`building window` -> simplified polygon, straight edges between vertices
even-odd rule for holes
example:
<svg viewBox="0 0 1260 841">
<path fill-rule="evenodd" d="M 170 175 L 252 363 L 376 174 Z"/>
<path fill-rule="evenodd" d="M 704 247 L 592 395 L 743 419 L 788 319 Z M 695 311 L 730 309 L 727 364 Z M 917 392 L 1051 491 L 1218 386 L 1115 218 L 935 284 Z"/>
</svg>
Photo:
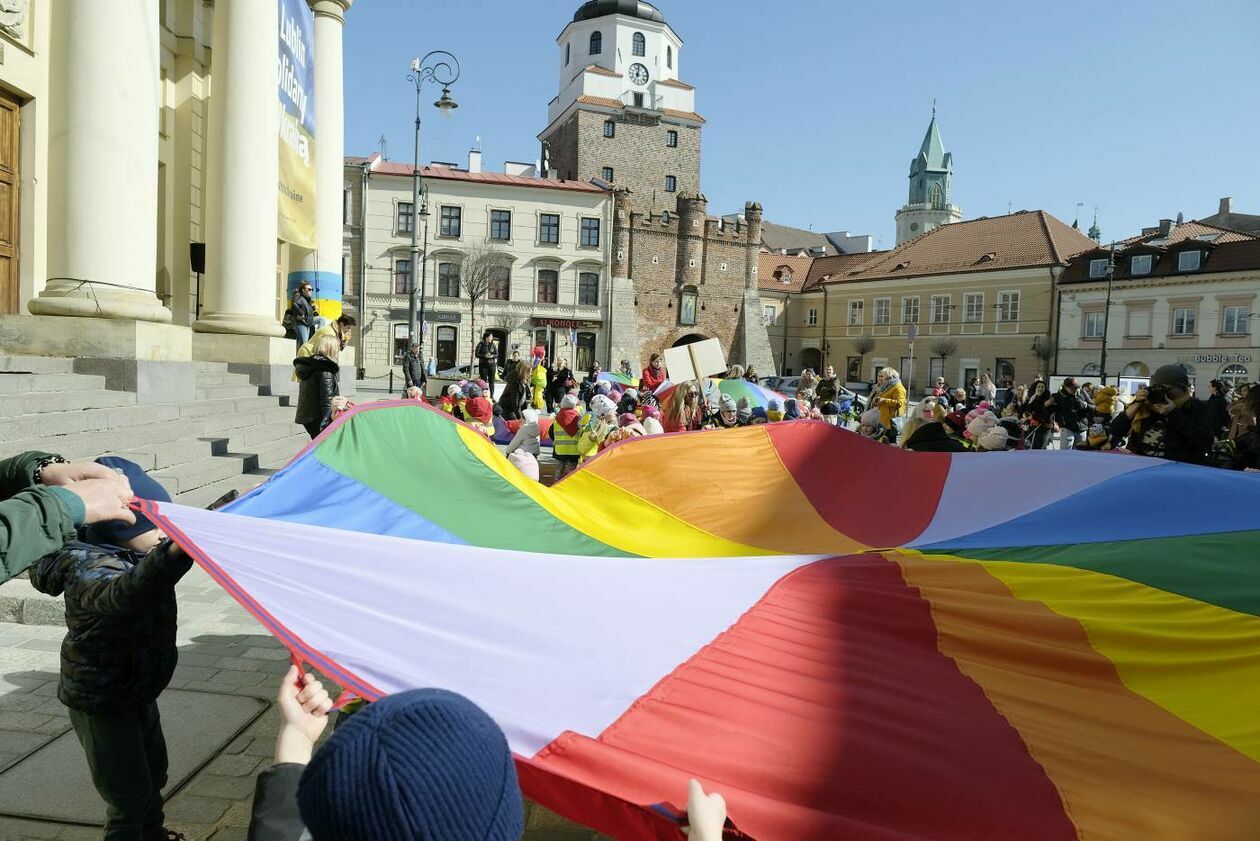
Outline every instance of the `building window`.
<svg viewBox="0 0 1260 841">
<path fill-rule="evenodd" d="M 604 181 L 610 183 L 614 183 L 614 169 L 611 167 L 603 167 L 602 169 L 601 176 Z"/>
<path fill-rule="evenodd" d="M 1100 312 L 1089 312 L 1085 313 L 1084 328 L 1084 338 L 1089 339 L 1099 339 L 1103 338 L 1104 332 L 1104 313 Z"/>
<path fill-rule="evenodd" d="M 950 296 L 946 295 L 934 295 L 931 299 L 931 323 L 944 324 L 950 322 Z"/>
<path fill-rule="evenodd" d="M 983 293 L 966 293 L 964 297 L 964 322 L 983 322 L 983 305 L 984 297 Z"/>
<path fill-rule="evenodd" d="M 597 31 L 591 34 L 589 42 L 589 55 L 598 55 L 602 53 L 602 33 Z"/>
<path fill-rule="evenodd" d="M 599 275 L 591 272 L 583 272 L 579 274 L 578 297 L 578 304 L 586 306 L 599 306 Z"/>
<path fill-rule="evenodd" d="M 537 281 L 537 303 L 545 303 L 554 304 L 558 302 L 558 272 L 554 270 L 539 270 Z"/>
<path fill-rule="evenodd" d="M 902 309 L 902 324 L 917 324 L 919 319 L 919 307 L 920 299 L 916 295 L 915 297 L 904 297 L 901 299 Z"/>
<path fill-rule="evenodd" d="M 558 214 L 540 213 L 539 242 L 546 244 L 558 244 L 560 240 L 560 217 Z"/>
<path fill-rule="evenodd" d="M 571 42 L 565 44 L 565 64 L 566 68 L 570 63 L 571 57 Z"/>
<path fill-rule="evenodd" d="M 603 136 L 606 138 L 614 138 L 616 135 L 616 123 L 612 120 L 606 120 L 603 127 Z"/>
<path fill-rule="evenodd" d="M 410 234 L 413 229 L 413 205 L 409 202 L 398 202 L 396 209 L 396 232 L 399 234 Z"/>
<path fill-rule="evenodd" d="M 785 285 L 789 285 L 792 283 L 793 277 L 791 270 L 785 266 L 780 268 L 775 272 L 775 276 Z"/>
<path fill-rule="evenodd" d="M 440 229 L 440 236 L 456 238 L 460 237 L 462 232 L 462 211 L 461 207 L 441 206 Z"/>
<path fill-rule="evenodd" d="M 667 147 L 674 148 L 678 147 L 678 132 L 675 130 L 667 130 Z"/>
<path fill-rule="evenodd" d="M 580 245 L 584 247 L 598 247 L 600 243 L 600 219 L 596 218 L 582 218 L 581 222 L 580 239 Z"/>
<path fill-rule="evenodd" d="M 677 187 L 677 180 L 675 176 L 670 175 L 665 177 L 665 188 L 666 192 L 675 192 Z"/>
<path fill-rule="evenodd" d="M 596 337 L 594 333 L 586 332 L 580 332 L 576 334 L 575 371 L 588 371 L 593 367 L 595 360 Z"/>
<path fill-rule="evenodd" d="M 1201 252 L 1197 250 L 1189 250 L 1178 253 L 1178 271 L 1195 271 L 1199 269 L 1201 264 Z"/>
<path fill-rule="evenodd" d="M 438 267 L 438 296 L 456 298 L 460 295 L 459 268 L 457 264 L 448 263 L 441 263 Z"/>
<path fill-rule="evenodd" d="M 1092 259 L 1089 264 L 1089 278 L 1104 278 L 1107 274 L 1108 260 L 1104 258 Z"/>
<path fill-rule="evenodd" d="M 1240 335 L 1248 332 L 1249 309 L 1245 306 L 1226 306 L 1223 312 L 1223 333 Z"/>
<path fill-rule="evenodd" d="M 763 322 L 765 326 L 769 326 L 773 325 L 776 319 L 776 307 L 768 305 L 763 305 Z"/>
<path fill-rule="evenodd" d="M 673 69 L 673 50 L 672 45 L 667 45 L 666 53 L 667 63 L 667 67 Z"/>
<path fill-rule="evenodd" d="M 848 302 L 848 326 L 861 326 L 863 323 L 863 316 L 864 302 L 861 300 L 852 300 Z"/>
<path fill-rule="evenodd" d="M 1137 276 L 1150 274 L 1152 265 L 1152 255 L 1139 255 L 1131 258 L 1131 265 L 1130 270 L 1132 275 Z"/>
<path fill-rule="evenodd" d="M 873 323 L 878 326 L 886 326 L 890 324 L 891 312 L 891 298 L 878 298 L 874 300 L 874 316 Z"/>
<path fill-rule="evenodd" d="M 632 52 L 633 56 L 646 57 L 646 43 L 645 36 L 641 33 L 636 32 L 633 36 L 632 41 Z"/>
<path fill-rule="evenodd" d="M 998 307 L 998 322 L 1015 322 L 1019 320 L 1020 312 L 1020 293 L 1017 291 L 999 292 Z"/>
<path fill-rule="evenodd" d="M 1223 368 L 1219 377 L 1227 386 L 1237 389 L 1244 384 L 1250 382 L 1249 372 L 1245 366 L 1237 364 L 1230 364 Z"/>
<path fill-rule="evenodd" d="M 499 241 L 509 241 L 511 238 L 511 211 L 503 210 L 491 210 L 491 239 Z"/>
<path fill-rule="evenodd" d="M 633 95 L 633 106 L 640 109 L 645 107 L 645 95 L 640 92 L 635 92 Z"/>
<path fill-rule="evenodd" d="M 490 279 L 487 294 L 489 300 L 506 301 L 510 300 L 511 274 L 511 268 L 507 266 L 493 266 L 490 272 Z"/>
<path fill-rule="evenodd" d="M 400 364 L 410 345 L 410 331 L 409 324 L 393 324 L 393 352 L 394 364 Z"/>
<path fill-rule="evenodd" d="M 343 225 L 349 224 L 350 218 L 351 191 L 348 187 L 343 190 Z"/>
<path fill-rule="evenodd" d="M 1195 334 L 1196 322 L 1197 313 L 1195 309 L 1190 307 L 1183 307 L 1174 309 L 1173 314 L 1173 335 L 1178 336 L 1189 336 Z"/>
<path fill-rule="evenodd" d="M 929 197 L 929 201 L 930 205 L 933 209 L 940 210 L 944 209 L 944 200 L 942 187 L 938 182 L 932 186 Z"/>
<path fill-rule="evenodd" d="M 685 326 L 694 326 L 696 323 L 698 295 L 694 287 L 686 287 L 680 296 L 679 319 L 679 324 Z"/>
<path fill-rule="evenodd" d="M 439 326 L 436 331 L 436 346 L 437 368 L 442 371 L 455 367 L 457 352 L 457 328 L 450 326 Z"/>
<path fill-rule="evenodd" d="M 411 288 L 412 266 L 410 259 L 397 259 L 395 262 L 394 277 L 394 294 L 399 295 L 408 294 Z"/>
<path fill-rule="evenodd" d="M 805 324 L 808 326 L 816 326 L 818 322 L 818 312 L 816 308 L 809 308 L 807 312 Z"/>
</svg>

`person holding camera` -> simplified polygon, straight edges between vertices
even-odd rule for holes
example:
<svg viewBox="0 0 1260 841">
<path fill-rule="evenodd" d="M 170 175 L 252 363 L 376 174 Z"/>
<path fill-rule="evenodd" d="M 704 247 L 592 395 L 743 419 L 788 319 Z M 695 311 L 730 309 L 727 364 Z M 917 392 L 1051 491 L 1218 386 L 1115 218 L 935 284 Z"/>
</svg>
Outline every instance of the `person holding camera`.
<svg viewBox="0 0 1260 841">
<path fill-rule="evenodd" d="M 1078 381 L 1073 377 L 1069 377 L 1064 382 L 1059 392 L 1049 399 L 1048 404 L 1052 409 L 1053 418 L 1058 427 L 1059 450 L 1070 450 L 1080 444 L 1088 427 L 1089 410 L 1080 398 Z"/>
<path fill-rule="evenodd" d="M 1207 405 L 1192 397 L 1188 374 L 1183 365 L 1174 364 L 1163 366 L 1156 370 L 1148 386 L 1139 390 L 1125 411 L 1118 415 L 1111 425 L 1111 444 L 1116 447 L 1127 438 L 1127 449 L 1135 454 L 1194 464 L 1203 464 L 1214 440 L 1212 422 Z"/>
</svg>

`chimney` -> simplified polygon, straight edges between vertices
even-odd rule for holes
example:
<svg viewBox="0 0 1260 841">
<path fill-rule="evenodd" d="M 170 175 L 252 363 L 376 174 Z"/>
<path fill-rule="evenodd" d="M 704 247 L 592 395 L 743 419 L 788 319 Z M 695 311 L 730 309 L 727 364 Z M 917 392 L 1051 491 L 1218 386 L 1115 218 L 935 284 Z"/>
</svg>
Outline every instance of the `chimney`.
<svg viewBox="0 0 1260 841">
<path fill-rule="evenodd" d="M 479 150 L 470 150 L 468 158 L 468 173 L 482 173 L 482 152 Z"/>
<path fill-rule="evenodd" d="M 1230 214 L 1232 211 L 1232 197 L 1224 197 L 1219 200 L 1219 205 L 1218 214 Z"/>
<path fill-rule="evenodd" d="M 1160 219 L 1159 232 L 1162 236 L 1168 236 L 1176 226 L 1172 219 Z"/>
</svg>

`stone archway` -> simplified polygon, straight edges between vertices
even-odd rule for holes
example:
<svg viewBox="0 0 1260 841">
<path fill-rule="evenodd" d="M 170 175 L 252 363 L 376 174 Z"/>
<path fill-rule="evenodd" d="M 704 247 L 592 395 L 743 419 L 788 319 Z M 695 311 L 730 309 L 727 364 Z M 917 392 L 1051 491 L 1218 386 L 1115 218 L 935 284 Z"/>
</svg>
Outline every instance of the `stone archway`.
<svg viewBox="0 0 1260 841">
<path fill-rule="evenodd" d="M 693 334 L 695 333 L 682 336 L 671 345 L 671 347 L 681 347 L 686 345 L 703 341 L 706 341 L 709 337 L 699 334 Z"/>
</svg>

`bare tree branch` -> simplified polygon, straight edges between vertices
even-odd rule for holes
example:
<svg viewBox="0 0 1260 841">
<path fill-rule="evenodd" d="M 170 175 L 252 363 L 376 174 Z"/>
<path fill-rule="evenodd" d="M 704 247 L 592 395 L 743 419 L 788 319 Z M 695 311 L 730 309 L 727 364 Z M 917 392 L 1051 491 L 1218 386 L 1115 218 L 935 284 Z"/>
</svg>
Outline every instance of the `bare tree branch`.
<svg viewBox="0 0 1260 841">
<path fill-rule="evenodd" d="M 932 356 L 946 359 L 957 352 L 957 344 L 954 340 L 938 340 L 931 345 Z"/>
<path fill-rule="evenodd" d="M 860 356 L 864 356 L 872 351 L 875 346 L 875 341 L 873 337 L 869 336 L 859 336 L 854 339 L 852 343 L 853 348 Z"/>
<path fill-rule="evenodd" d="M 477 335 L 476 328 L 476 312 L 477 304 L 488 296 L 493 285 L 498 282 L 506 282 L 510 275 L 510 268 L 504 252 L 488 246 L 474 245 L 468 249 L 459 266 L 459 283 L 461 291 L 468 298 L 470 307 L 470 349 L 475 349 Z M 470 351 L 470 366 L 475 366 L 475 360 Z"/>
</svg>

